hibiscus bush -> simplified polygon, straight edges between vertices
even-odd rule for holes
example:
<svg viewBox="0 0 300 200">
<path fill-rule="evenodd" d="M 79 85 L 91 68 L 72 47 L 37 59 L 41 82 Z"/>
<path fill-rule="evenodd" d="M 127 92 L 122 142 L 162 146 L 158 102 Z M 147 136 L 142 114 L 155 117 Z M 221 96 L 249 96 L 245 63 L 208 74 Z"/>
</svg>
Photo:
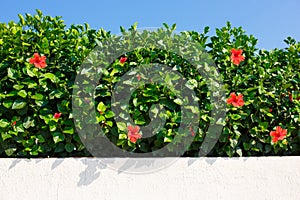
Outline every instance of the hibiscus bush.
<svg viewBox="0 0 300 200">
<path fill-rule="evenodd" d="M 216 35 L 211 38 L 212 42 L 207 46 L 211 48 L 210 53 L 214 58 L 229 92 L 236 92 L 243 95 L 245 103 L 237 107 L 233 105 L 228 107 L 226 122 L 220 141 L 215 148 L 216 152 L 223 152 L 230 156 L 237 155 L 299 155 L 299 94 L 299 60 L 300 46 L 293 38 L 287 38 L 285 41 L 289 47 L 282 49 L 275 49 L 270 51 L 260 50 L 255 47 L 257 40 L 252 35 L 247 36 L 241 28 L 232 28 L 228 22 L 227 26 L 217 30 Z M 245 60 L 234 64 L 234 59 L 240 60 L 239 56 L 235 57 L 229 54 L 229 50 L 236 48 L 242 49 Z"/>
<path fill-rule="evenodd" d="M 87 24 L 83 25 L 72 26 L 67 28 L 60 17 L 43 16 L 40 10 L 33 16 L 26 14 L 26 16 L 19 15 L 20 20 L 18 23 L 12 22 L 0 24 L 0 119 L 0 156 L 7 156 L 28 157 L 37 156 L 82 156 L 89 155 L 82 144 L 78 135 L 75 130 L 71 110 L 72 105 L 71 101 L 72 87 L 76 74 L 76 69 L 80 66 L 82 61 L 95 46 L 95 39 L 105 37 L 107 33 L 102 30 L 97 31 L 89 29 Z"/>
<path fill-rule="evenodd" d="M 98 30 L 89 29 L 88 24 L 66 26 L 60 17 L 43 16 L 39 9 L 35 15 L 19 15 L 19 22 L 0 23 L 0 157 L 44 157 L 91 156 L 81 141 L 74 123 L 72 108 L 72 95 L 75 79 L 86 57 L 107 38 L 117 37 L 102 29 Z M 284 155 L 300 155 L 300 48 L 300 43 L 289 37 L 285 40 L 287 47 L 283 49 L 264 50 L 256 48 L 257 40 L 253 35 L 247 35 L 243 29 L 233 27 L 228 22 L 225 27 L 216 30 L 215 36 L 207 37 L 208 27 L 201 33 L 190 31 L 180 33 L 182 37 L 186 37 L 200 44 L 207 52 L 216 65 L 224 85 L 226 93 L 226 115 L 223 130 L 214 148 L 210 151 L 209 156 L 261 156 Z M 197 95 L 198 107 L 192 109 L 201 111 L 201 120 L 189 122 L 195 124 L 198 128 L 186 127 L 187 133 L 194 138 L 183 156 L 197 156 L 211 120 L 211 109 L 210 92 L 205 79 L 196 71 L 192 65 L 179 56 L 166 51 L 155 49 L 143 49 L 143 50 L 128 52 L 112 62 L 97 86 L 95 94 L 95 106 L 90 108 L 96 111 L 96 122 L 113 144 L 127 151 L 140 153 L 154 151 L 168 144 L 174 140 L 181 122 L 180 105 L 184 104 L 172 91 L 160 84 L 152 83 L 142 85 L 132 96 L 127 109 L 135 124 L 127 124 L 114 120 L 116 114 L 112 111 L 111 98 L 113 87 L 124 73 L 142 64 L 158 63 L 174 68 L 190 81 L 191 87 Z M 165 112 L 161 117 L 167 121 L 155 137 L 145 140 L 141 128 L 150 123 L 149 112 L 159 116 L 158 108 L 151 105 L 158 103 Z M 141 74 L 132 73 L 133 82 L 139 82 L 148 78 Z M 161 31 L 171 35 L 175 29 L 175 24 L 171 27 L 165 24 Z M 121 34 L 136 31 L 136 24 L 127 31 L 121 27 Z M 85 99 L 80 105 L 93 105 L 91 99 Z M 176 76 L 165 78 L 167 82 L 177 81 Z"/>
</svg>

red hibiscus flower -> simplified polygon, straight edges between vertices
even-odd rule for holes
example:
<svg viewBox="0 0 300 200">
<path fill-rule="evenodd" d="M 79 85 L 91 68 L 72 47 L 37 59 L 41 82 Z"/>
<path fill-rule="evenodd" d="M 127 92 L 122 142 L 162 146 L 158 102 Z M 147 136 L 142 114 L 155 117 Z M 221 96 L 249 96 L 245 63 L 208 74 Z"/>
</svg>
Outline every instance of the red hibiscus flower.
<svg viewBox="0 0 300 200">
<path fill-rule="evenodd" d="M 138 133 L 140 129 L 139 126 L 132 126 L 130 125 L 127 127 L 128 131 L 127 135 L 129 139 L 132 143 L 134 143 L 143 136 L 139 133 Z"/>
<path fill-rule="evenodd" d="M 61 117 L 62 113 L 55 113 L 53 116 L 53 118 L 58 119 Z"/>
<path fill-rule="evenodd" d="M 47 66 L 46 61 L 46 56 L 41 56 L 37 53 L 34 53 L 34 57 L 29 59 L 29 61 L 30 63 L 35 65 L 35 67 L 40 68 L 45 68 Z"/>
<path fill-rule="evenodd" d="M 141 75 L 139 73 L 137 76 L 137 80 L 140 81 L 141 77 Z"/>
<path fill-rule="evenodd" d="M 273 111 L 272 108 L 269 108 L 269 112 L 271 113 Z"/>
<path fill-rule="evenodd" d="M 239 49 L 232 49 L 231 52 L 231 62 L 232 60 L 233 64 L 238 65 L 240 64 L 240 62 L 244 61 L 245 57 L 243 56 L 242 55 L 243 50 Z"/>
<path fill-rule="evenodd" d="M 119 61 L 121 64 L 125 63 L 127 61 L 127 57 L 121 57 Z"/>
<path fill-rule="evenodd" d="M 243 106 L 244 104 L 243 96 L 244 95 L 240 94 L 237 96 L 233 91 L 230 95 L 230 96 L 227 100 L 227 104 L 231 104 L 235 107 Z"/>
<path fill-rule="evenodd" d="M 279 126 L 277 126 L 275 131 L 271 131 L 270 134 L 270 135 L 272 138 L 272 142 L 276 143 L 278 140 L 283 140 L 287 134 L 287 130 L 285 129 L 283 129 Z"/>
<path fill-rule="evenodd" d="M 17 122 L 15 120 L 13 123 L 12 121 L 12 126 L 15 126 Z"/>
</svg>

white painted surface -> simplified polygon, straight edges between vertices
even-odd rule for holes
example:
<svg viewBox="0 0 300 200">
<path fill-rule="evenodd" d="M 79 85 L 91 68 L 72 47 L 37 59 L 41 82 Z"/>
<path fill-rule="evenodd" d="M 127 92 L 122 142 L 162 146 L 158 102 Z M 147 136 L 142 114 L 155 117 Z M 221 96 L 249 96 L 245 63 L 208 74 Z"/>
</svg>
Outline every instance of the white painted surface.
<svg viewBox="0 0 300 200">
<path fill-rule="evenodd" d="M 114 170 L 101 164 L 101 159 L 90 158 L 46 159 L 0 159 L 0 200 L 75 200 L 79 199 L 90 200 L 134 200 L 138 199 L 145 200 L 172 200 L 231 199 L 283 199 L 285 200 L 300 199 L 300 157 L 271 157 L 267 158 L 263 157 L 259 158 L 251 157 L 253 158 L 201 158 L 195 159 L 185 158 L 181 158 L 168 167 L 152 173 L 142 174 L 131 174 Z M 122 158 L 111 159 L 112 163 Z"/>
</svg>

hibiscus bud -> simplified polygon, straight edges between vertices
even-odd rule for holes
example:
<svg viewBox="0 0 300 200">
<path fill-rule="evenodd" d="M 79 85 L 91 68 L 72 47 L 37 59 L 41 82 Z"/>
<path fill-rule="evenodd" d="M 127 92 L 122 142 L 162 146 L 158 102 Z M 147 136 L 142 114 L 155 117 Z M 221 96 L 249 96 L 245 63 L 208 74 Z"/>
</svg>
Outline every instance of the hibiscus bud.
<svg viewBox="0 0 300 200">
<path fill-rule="evenodd" d="M 58 119 L 61 117 L 62 113 L 55 113 L 53 116 L 53 118 Z"/>
<path fill-rule="evenodd" d="M 125 63 L 127 59 L 127 57 L 121 57 L 119 61 L 121 64 Z"/>
</svg>

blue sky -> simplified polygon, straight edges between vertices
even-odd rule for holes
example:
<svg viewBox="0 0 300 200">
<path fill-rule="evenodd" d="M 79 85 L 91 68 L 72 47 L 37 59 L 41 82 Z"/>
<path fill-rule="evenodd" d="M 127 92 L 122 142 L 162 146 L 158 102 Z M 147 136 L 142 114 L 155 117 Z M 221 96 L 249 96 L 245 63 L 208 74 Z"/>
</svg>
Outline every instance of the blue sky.
<svg viewBox="0 0 300 200">
<path fill-rule="evenodd" d="M 67 25 L 74 24 L 82 24 L 87 21 L 93 29 L 103 28 L 117 34 L 121 25 L 127 28 L 135 22 L 138 22 L 138 28 L 149 27 L 161 27 L 164 22 L 168 24 L 177 23 L 177 31 L 189 30 L 202 31 L 205 26 L 211 27 L 210 35 L 214 34 L 214 28 L 220 28 L 226 24 L 226 21 L 230 21 L 233 26 L 241 26 L 246 30 L 247 34 L 252 34 L 259 39 L 258 47 L 266 49 L 278 48 L 282 48 L 286 47 L 283 41 L 286 37 L 290 36 L 300 41 L 300 0 L 250 0 L 246 1 L 238 0 L 209 0 L 205 1 L 199 0 L 151 0 L 153 1 L 131 0 L 124 1 L 116 0 L 108 0 L 104 1 L 98 0 L 87 0 L 83 1 L 69 0 L 6 0 L 1 2 L 0 13 L 0 22 L 18 21 L 17 13 L 27 13 L 34 14 L 36 9 L 40 9 L 46 15 L 56 16 L 57 15 L 62 16 Z"/>
</svg>

